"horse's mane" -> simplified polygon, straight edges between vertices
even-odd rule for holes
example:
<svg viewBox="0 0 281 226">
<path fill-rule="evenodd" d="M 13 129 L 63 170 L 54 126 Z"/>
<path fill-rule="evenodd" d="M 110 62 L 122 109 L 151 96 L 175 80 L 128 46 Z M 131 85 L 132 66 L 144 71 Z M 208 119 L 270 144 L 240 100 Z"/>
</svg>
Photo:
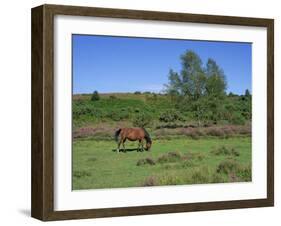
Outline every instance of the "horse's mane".
<svg viewBox="0 0 281 226">
<path fill-rule="evenodd" d="M 152 141 L 148 132 L 143 128 L 142 128 L 145 134 L 145 137 L 144 137 L 148 143 L 152 143 Z"/>
</svg>

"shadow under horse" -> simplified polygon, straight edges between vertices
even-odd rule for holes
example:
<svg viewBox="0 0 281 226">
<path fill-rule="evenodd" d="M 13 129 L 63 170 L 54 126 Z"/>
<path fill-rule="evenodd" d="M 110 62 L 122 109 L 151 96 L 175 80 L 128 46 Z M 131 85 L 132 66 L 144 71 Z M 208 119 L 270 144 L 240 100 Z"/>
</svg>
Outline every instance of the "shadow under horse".
<svg viewBox="0 0 281 226">
<path fill-rule="evenodd" d="M 120 148 L 119 151 L 117 150 L 119 149 L 112 149 L 113 152 L 125 152 L 124 153 L 128 152 L 132 152 L 136 151 L 139 152 L 139 148 L 125 148 L 127 149 Z"/>
<path fill-rule="evenodd" d="M 126 140 L 133 141 L 139 141 L 137 151 L 139 151 L 150 150 L 150 149 L 152 145 L 152 141 L 149 134 L 148 133 L 144 128 L 119 128 L 115 133 L 115 139 L 117 143 L 118 141 L 117 152 L 118 154 L 119 152 L 121 143 L 124 151 L 128 151 L 125 148 L 125 144 Z M 144 139 L 146 142 L 146 147 L 144 148 Z M 120 138 L 120 139 L 117 138 L 121 137 Z"/>
</svg>

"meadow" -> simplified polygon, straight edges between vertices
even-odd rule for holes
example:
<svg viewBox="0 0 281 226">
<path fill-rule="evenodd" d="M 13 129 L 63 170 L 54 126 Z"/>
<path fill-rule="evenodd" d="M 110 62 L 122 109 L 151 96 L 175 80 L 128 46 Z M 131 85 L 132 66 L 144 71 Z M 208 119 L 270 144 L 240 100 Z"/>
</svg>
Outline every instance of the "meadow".
<svg viewBox="0 0 281 226">
<path fill-rule="evenodd" d="M 137 144 L 133 142 L 126 143 L 127 152 L 116 153 L 116 142 L 108 140 L 83 140 L 79 139 L 74 141 L 73 146 L 73 190 L 82 189 L 132 187 L 170 185 L 213 183 L 236 182 L 251 181 L 251 137 L 218 138 L 210 137 L 201 139 L 183 138 L 154 140 L 151 151 L 137 152 L 136 150 Z"/>
</svg>

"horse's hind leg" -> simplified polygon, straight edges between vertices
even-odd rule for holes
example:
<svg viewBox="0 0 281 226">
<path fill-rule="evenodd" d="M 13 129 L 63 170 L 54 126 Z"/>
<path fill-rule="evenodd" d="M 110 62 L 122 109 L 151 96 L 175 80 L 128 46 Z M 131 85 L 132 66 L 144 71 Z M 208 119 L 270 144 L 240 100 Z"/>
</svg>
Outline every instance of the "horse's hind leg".
<svg viewBox="0 0 281 226">
<path fill-rule="evenodd" d="M 119 153 L 120 146 L 122 142 L 122 140 L 121 140 L 118 142 L 117 153 Z"/>
<path fill-rule="evenodd" d="M 125 145 L 125 143 L 126 139 L 125 139 L 122 141 L 123 151 L 126 152 Z"/>
</svg>

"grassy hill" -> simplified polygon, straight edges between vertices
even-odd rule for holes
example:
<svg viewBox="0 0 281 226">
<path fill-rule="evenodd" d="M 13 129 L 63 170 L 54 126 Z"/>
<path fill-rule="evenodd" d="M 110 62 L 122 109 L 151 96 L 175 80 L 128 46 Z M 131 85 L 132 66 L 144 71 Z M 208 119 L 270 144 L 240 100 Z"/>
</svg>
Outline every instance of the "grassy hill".
<svg viewBox="0 0 281 226">
<path fill-rule="evenodd" d="M 148 115 L 153 119 L 152 121 L 157 120 L 161 113 L 167 110 L 170 110 L 174 108 L 173 102 L 163 95 L 143 94 L 121 93 L 116 93 L 112 94 L 100 94 L 100 100 L 96 101 L 91 101 L 91 95 L 73 95 L 73 111 L 74 127 L 79 126 L 87 124 L 94 124 L 100 122 L 109 122 L 126 121 L 132 122 L 135 116 L 141 113 Z"/>
<path fill-rule="evenodd" d="M 121 127 L 145 127 L 155 136 L 160 137 L 179 136 L 183 134 L 190 136 L 194 138 L 203 135 L 220 136 L 222 137 L 235 135 L 248 135 L 252 132 L 249 120 L 244 120 L 243 112 L 248 110 L 247 102 L 243 101 L 243 96 L 227 96 L 226 103 L 226 107 L 232 108 L 226 111 L 227 114 L 234 114 L 238 119 L 242 118 L 243 120 L 236 120 L 231 121 L 223 120 L 217 122 L 211 121 L 206 121 L 199 126 L 194 112 L 187 110 L 182 110 L 178 102 L 171 97 L 166 95 L 146 93 L 147 94 L 121 93 L 110 93 L 106 94 L 99 94 L 99 100 L 91 101 L 91 94 L 73 95 L 73 116 L 74 138 L 79 137 L 95 137 L 98 139 L 111 139 L 115 129 Z"/>
</svg>

